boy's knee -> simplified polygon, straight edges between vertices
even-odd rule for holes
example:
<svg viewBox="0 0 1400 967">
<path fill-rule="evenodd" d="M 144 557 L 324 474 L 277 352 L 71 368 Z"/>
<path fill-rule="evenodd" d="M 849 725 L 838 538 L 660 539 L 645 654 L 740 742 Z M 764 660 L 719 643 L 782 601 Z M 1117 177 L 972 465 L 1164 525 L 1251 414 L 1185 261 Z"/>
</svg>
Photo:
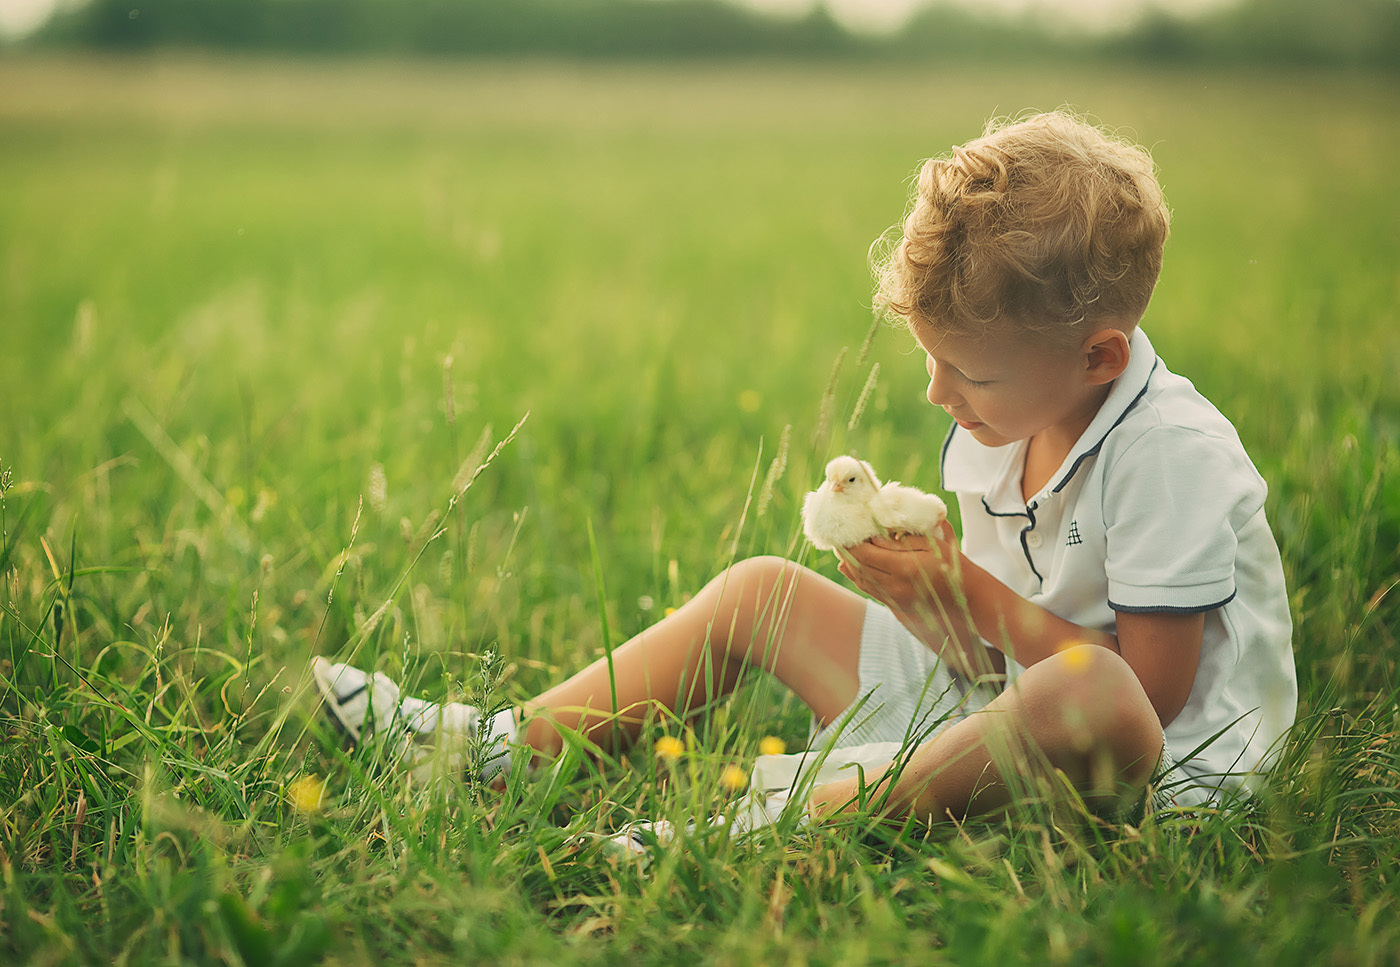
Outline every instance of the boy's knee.
<svg viewBox="0 0 1400 967">
<path fill-rule="evenodd" d="M 713 584 L 722 590 L 735 591 L 748 595 L 757 592 L 761 593 L 775 587 L 779 582 L 794 579 L 801 567 L 786 559 L 775 555 L 763 555 L 741 560 L 731 565 L 714 580 Z"/>
<path fill-rule="evenodd" d="M 1080 645 L 1061 652 L 1041 663 L 1047 665 L 1044 684 L 1061 710 L 1066 726 L 1081 733 L 1086 746 L 1107 747 L 1113 750 L 1115 758 L 1126 764 L 1160 749 L 1162 726 L 1135 672 L 1120 655 L 1097 645 Z"/>
<path fill-rule="evenodd" d="M 771 612 L 784 596 L 784 588 L 797 578 L 801 567 L 781 557 L 769 555 L 750 558 L 735 562 L 709 582 L 700 594 L 713 615 L 718 615 L 717 625 L 724 627 L 728 633 L 717 638 L 746 642 L 752 638 L 764 614 Z"/>
</svg>

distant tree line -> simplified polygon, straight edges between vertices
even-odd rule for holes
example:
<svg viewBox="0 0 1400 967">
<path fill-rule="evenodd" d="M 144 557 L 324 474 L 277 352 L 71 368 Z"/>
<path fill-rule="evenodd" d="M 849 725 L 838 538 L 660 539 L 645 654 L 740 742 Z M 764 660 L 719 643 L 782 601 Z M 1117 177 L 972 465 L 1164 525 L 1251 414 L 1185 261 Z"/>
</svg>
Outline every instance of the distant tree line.
<svg viewBox="0 0 1400 967">
<path fill-rule="evenodd" d="M 1297 64 L 1316 66 L 1364 66 L 1400 70 L 1400 0 L 1248 0 L 1193 20 L 1177 18 L 1156 7 L 1117 43 L 1121 52 L 1148 59 L 1197 61 L 1228 60 L 1256 63 Z"/>
<path fill-rule="evenodd" d="M 1364 66 L 1400 69 L 1400 0 L 1244 0 L 1208 15 L 1187 19 L 1155 6 L 1125 33 L 1093 38 L 1038 20 L 999 18 L 945 2 L 929 5 L 895 35 L 874 37 L 844 31 L 822 3 L 798 19 L 766 16 L 722 0 L 90 0 L 64 9 L 28 43 L 119 50 L 190 48 L 300 53 L 453 56 L 551 56 L 607 58 L 742 57 L 762 56 L 956 59 L 995 56 L 1113 56 L 1164 61 L 1222 61 Z"/>
<path fill-rule="evenodd" d="M 823 55 L 851 50 L 854 42 L 822 8 L 798 22 L 774 19 L 717 0 L 93 0 L 56 17 L 35 40 L 112 49 L 147 49 L 173 46 L 308 53 L 390 53 L 441 55 L 568 55 L 601 57 L 787 53 Z"/>
</svg>

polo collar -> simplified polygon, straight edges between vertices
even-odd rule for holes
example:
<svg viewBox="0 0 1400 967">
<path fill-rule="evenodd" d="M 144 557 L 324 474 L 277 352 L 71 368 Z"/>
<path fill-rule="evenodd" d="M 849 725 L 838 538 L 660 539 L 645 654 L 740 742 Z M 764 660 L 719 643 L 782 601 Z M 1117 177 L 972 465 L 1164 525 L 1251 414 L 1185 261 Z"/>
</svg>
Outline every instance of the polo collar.
<svg viewBox="0 0 1400 967">
<path fill-rule="evenodd" d="M 1150 379 L 1160 361 L 1143 329 L 1138 327 L 1131 338 L 1129 364 L 1117 379 L 1099 410 L 1048 484 L 1028 502 L 1033 508 L 1067 486 L 1083 463 L 1098 453 L 1109 433 L 1121 423 L 1131 409 L 1146 393 Z M 982 446 L 954 422 L 944 442 L 941 463 L 944 489 L 959 492 L 979 492 L 991 496 L 1008 484 L 1014 484 L 1015 503 L 1019 504 L 1019 473 L 1012 474 L 1011 469 L 1020 467 L 1025 442 L 1018 441 L 996 448 Z M 1006 495 L 998 492 L 992 506 L 1003 504 Z M 949 461 L 950 451 L 957 451 L 957 459 Z"/>
</svg>

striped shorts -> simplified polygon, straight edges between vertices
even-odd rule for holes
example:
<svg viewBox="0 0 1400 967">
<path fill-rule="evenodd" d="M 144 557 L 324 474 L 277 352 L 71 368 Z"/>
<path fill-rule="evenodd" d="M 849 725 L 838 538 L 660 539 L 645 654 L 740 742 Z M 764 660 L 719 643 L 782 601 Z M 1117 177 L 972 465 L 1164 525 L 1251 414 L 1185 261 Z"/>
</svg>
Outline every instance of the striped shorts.
<svg viewBox="0 0 1400 967">
<path fill-rule="evenodd" d="M 998 692 L 990 685 L 976 685 L 952 673 L 933 651 L 912 635 L 887 607 L 869 601 L 864 620 L 858 664 L 859 687 L 857 699 L 827 726 L 817 729 L 808 743 L 811 750 L 888 742 L 920 744 L 941 730 L 985 706 Z"/>
</svg>

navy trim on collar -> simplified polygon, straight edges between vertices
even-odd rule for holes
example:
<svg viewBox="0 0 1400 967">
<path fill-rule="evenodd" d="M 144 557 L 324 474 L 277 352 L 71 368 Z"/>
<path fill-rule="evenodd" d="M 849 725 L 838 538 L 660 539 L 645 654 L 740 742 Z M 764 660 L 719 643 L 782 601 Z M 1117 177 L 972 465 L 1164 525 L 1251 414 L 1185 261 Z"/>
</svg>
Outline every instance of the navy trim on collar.
<svg viewBox="0 0 1400 967">
<path fill-rule="evenodd" d="M 1137 404 L 1145 395 L 1150 385 L 1151 379 L 1160 363 L 1160 357 L 1156 357 L 1141 390 L 1125 408 L 1115 421 L 1092 447 L 1079 455 L 1061 480 L 1052 489 L 1051 493 L 1058 493 L 1070 482 L 1084 461 L 1098 453 L 1108 436 L 1118 427 Z"/>
<path fill-rule="evenodd" d="M 942 444 L 940 452 L 940 484 L 946 476 L 946 466 L 947 454 L 955 432 L 959 428 L 955 420 L 950 425 L 949 429 Z"/>
<path fill-rule="evenodd" d="M 986 513 L 990 516 L 997 517 L 1025 517 L 1029 519 L 1031 517 L 1029 504 L 1026 510 L 1009 512 L 1004 513 L 995 511 L 988 505 L 985 494 L 980 499 Z"/>
<path fill-rule="evenodd" d="M 1044 578 L 1035 565 L 1027 540 L 1029 533 L 1035 529 L 1036 523 L 1034 514 L 1035 504 L 1027 504 L 1027 517 L 1029 522 L 1022 530 L 1020 534 L 1020 541 L 1026 562 L 1042 587 L 1044 583 Z"/>
</svg>

